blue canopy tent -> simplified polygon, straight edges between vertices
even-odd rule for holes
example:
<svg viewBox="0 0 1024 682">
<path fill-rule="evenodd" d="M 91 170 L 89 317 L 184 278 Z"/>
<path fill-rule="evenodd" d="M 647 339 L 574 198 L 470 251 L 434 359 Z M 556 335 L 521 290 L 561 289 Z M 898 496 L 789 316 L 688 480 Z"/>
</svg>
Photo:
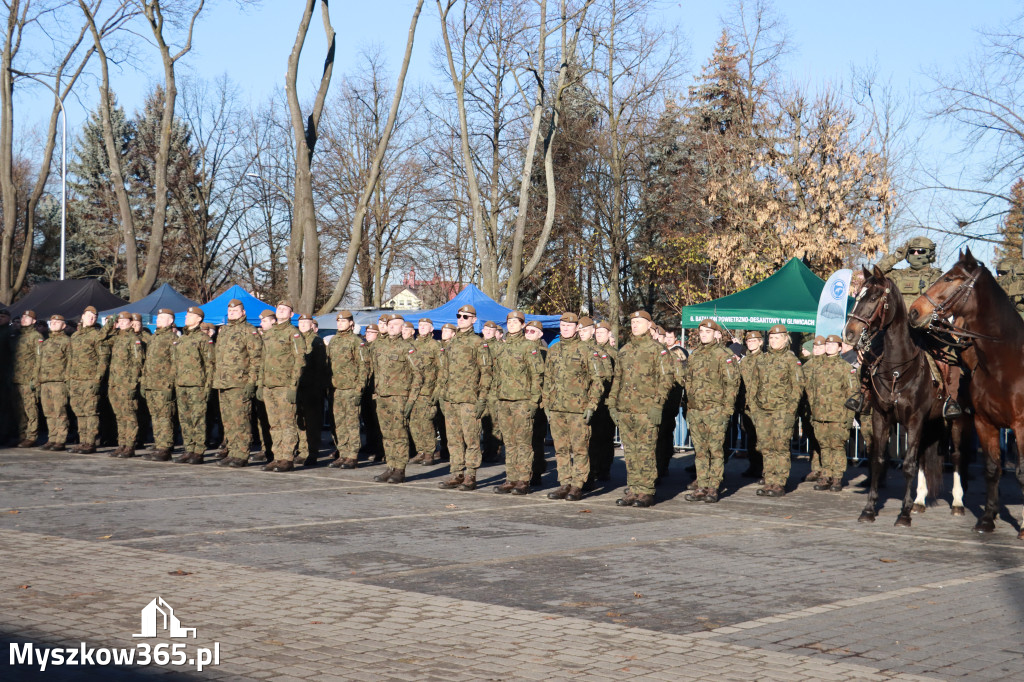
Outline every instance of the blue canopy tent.
<svg viewBox="0 0 1024 682">
<path fill-rule="evenodd" d="M 228 302 L 233 299 L 239 299 L 244 305 L 247 321 L 254 325 L 259 327 L 259 316 L 262 311 L 268 309 L 274 310 L 275 306 L 264 302 L 253 296 L 240 286 L 233 285 L 225 291 L 204 305 L 199 306 L 205 313 L 204 321 L 219 325 L 227 323 L 227 312 Z M 180 327 L 185 325 L 185 312 L 180 312 L 175 315 L 175 324 Z M 293 321 L 297 319 L 298 315 L 293 315 Z"/>
<path fill-rule="evenodd" d="M 101 321 L 111 315 L 116 315 L 121 312 L 138 313 L 142 315 L 144 325 L 151 325 L 155 320 L 158 309 L 168 308 L 176 312 L 185 311 L 188 307 L 198 305 L 198 303 L 177 292 L 170 284 L 165 283 L 149 295 L 138 301 L 114 308 L 101 311 L 98 315 Z"/>
<path fill-rule="evenodd" d="M 474 325 L 475 331 L 482 332 L 483 324 L 488 320 L 493 321 L 504 327 L 507 315 L 512 310 L 496 302 L 474 285 L 470 284 L 450 301 L 434 309 L 419 311 L 393 311 L 400 313 L 404 319 L 416 324 L 420 318 L 426 317 L 432 320 L 436 329 L 446 323 L 456 324 L 456 313 L 462 306 L 468 304 L 473 305 L 477 313 L 477 320 Z M 558 328 L 560 315 L 526 315 L 527 321 L 539 320 L 544 328 Z"/>
</svg>

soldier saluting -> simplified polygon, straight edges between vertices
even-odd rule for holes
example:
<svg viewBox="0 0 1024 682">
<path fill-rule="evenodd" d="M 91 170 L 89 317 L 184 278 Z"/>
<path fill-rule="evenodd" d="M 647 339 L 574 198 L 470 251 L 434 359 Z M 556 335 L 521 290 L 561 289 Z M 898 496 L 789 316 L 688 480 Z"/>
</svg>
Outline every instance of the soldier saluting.
<svg viewBox="0 0 1024 682">
<path fill-rule="evenodd" d="M 281 300 L 275 310 L 276 323 L 264 332 L 262 357 L 257 388 L 257 398 L 265 403 L 276 458 L 263 467 L 264 471 L 284 472 L 293 470 L 298 437 L 297 424 L 297 412 L 298 388 L 306 357 L 306 344 L 297 328 L 291 324 L 292 307 L 289 301 Z"/>
</svg>

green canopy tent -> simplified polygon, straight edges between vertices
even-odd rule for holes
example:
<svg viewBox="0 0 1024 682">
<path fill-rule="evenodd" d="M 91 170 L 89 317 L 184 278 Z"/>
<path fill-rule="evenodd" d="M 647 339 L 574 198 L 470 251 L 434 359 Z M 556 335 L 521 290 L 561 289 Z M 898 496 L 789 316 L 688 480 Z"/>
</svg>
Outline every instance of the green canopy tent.
<svg viewBox="0 0 1024 682">
<path fill-rule="evenodd" d="M 776 324 L 785 324 L 790 332 L 814 332 L 819 299 L 825 283 L 797 258 L 793 258 L 778 271 L 766 279 L 742 291 L 708 302 L 684 307 L 681 312 L 682 328 L 696 328 L 702 320 L 710 318 L 722 323 L 731 330 L 766 330 Z"/>
</svg>

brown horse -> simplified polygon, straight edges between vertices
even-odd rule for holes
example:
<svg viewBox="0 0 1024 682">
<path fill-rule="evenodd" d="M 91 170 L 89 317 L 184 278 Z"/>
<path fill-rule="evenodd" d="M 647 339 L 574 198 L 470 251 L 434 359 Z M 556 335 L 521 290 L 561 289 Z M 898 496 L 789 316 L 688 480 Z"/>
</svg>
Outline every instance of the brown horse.
<svg viewBox="0 0 1024 682">
<path fill-rule="evenodd" d="M 941 481 L 941 462 L 938 455 L 938 444 L 945 427 L 942 416 L 943 394 L 934 384 L 924 351 L 911 338 L 904 302 L 894 283 L 875 265 L 873 272 L 864 271 L 865 280 L 844 330 L 847 342 L 856 345 L 864 359 L 861 369 L 861 380 L 869 386 L 868 398 L 872 406 L 873 437 L 870 446 L 871 480 L 867 503 L 859 518 L 861 522 L 874 522 L 879 483 L 885 471 L 885 447 L 892 422 L 897 421 L 907 429 L 907 449 L 903 467 L 906 483 L 902 507 L 895 526 L 910 526 L 913 506 L 911 491 L 919 469 L 923 471 L 928 490 L 938 492 Z"/>
<path fill-rule="evenodd" d="M 910 308 L 909 318 L 912 325 L 970 343 L 960 354 L 961 361 L 969 375 L 969 391 L 974 410 L 974 423 L 986 460 L 986 476 L 987 490 L 985 510 L 975 527 L 978 532 L 992 532 L 999 507 L 998 485 L 1001 472 L 999 428 L 1012 428 L 1019 443 L 1024 443 L 1024 323 L 1005 293 L 990 273 L 968 250 L 961 252 L 958 262 L 922 295 Z M 1018 454 L 1017 479 L 1024 487 L 1024 469 Z M 1018 533 L 1018 539 L 1024 539 L 1024 527 Z"/>
</svg>

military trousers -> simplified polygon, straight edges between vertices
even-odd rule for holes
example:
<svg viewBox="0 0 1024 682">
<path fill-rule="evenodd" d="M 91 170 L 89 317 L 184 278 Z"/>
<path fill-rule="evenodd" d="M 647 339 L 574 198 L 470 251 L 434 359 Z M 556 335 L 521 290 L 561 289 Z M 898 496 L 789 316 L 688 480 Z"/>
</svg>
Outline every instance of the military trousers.
<svg viewBox="0 0 1024 682">
<path fill-rule="evenodd" d="M 480 421 L 476 416 L 476 407 L 474 403 L 458 403 L 444 402 L 444 414 L 446 422 L 450 457 L 450 472 L 453 477 L 462 474 L 475 477 L 477 469 L 481 466 L 482 456 L 480 445 L 481 430 Z"/>
<path fill-rule="evenodd" d="M 138 434 L 138 393 L 137 384 L 125 385 L 111 383 L 108 387 L 108 397 L 116 419 L 119 446 L 134 448 Z"/>
<path fill-rule="evenodd" d="M 297 404 L 287 401 L 287 395 L 292 389 L 288 387 L 263 387 L 263 397 L 274 447 L 274 460 L 293 461 L 298 440 L 297 421 Z"/>
<path fill-rule="evenodd" d="M 69 399 L 71 408 L 78 420 L 79 442 L 86 445 L 96 445 L 99 437 L 99 403 L 100 381 L 69 380 Z"/>
<path fill-rule="evenodd" d="M 656 449 L 658 430 L 646 413 L 638 413 L 618 412 L 618 422 L 619 434 L 622 442 L 627 475 L 627 485 L 630 492 L 635 495 L 653 495 L 655 491 L 655 481 L 657 477 Z"/>
<path fill-rule="evenodd" d="M 334 394 L 333 405 L 333 414 L 335 425 L 336 443 L 340 459 L 357 459 L 360 446 L 359 415 L 362 392 L 355 390 L 346 391 L 336 390 Z"/>
<path fill-rule="evenodd" d="M 849 424 L 842 422 L 824 422 L 814 421 L 814 427 L 821 450 L 821 468 L 823 475 L 836 481 L 841 481 L 847 468 L 846 445 L 849 433 Z"/>
<path fill-rule="evenodd" d="M 380 425 L 383 440 L 386 465 L 391 469 L 404 470 L 409 462 L 409 435 L 404 413 L 405 406 L 409 397 L 400 395 L 392 396 L 382 396 L 378 395 L 376 400 L 378 421 Z"/>
<path fill-rule="evenodd" d="M 432 401 L 430 396 L 420 395 L 415 400 L 412 413 L 410 418 L 409 429 L 415 452 L 430 454 L 434 452 L 436 447 L 436 432 L 434 426 L 434 419 L 436 415 L 436 408 Z"/>
<path fill-rule="evenodd" d="M 247 395 L 244 387 L 235 387 L 219 389 L 219 399 L 220 417 L 224 430 L 224 439 L 228 457 L 244 460 L 248 459 L 252 441 L 252 430 L 251 426 L 252 412 L 252 399 Z"/>
<path fill-rule="evenodd" d="M 149 411 L 153 434 L 154 448 L 170 450 L 173 446 L 174 440 L 174 389 L 145 389 L 145 396 Z"/>
<path fill-rule="evenodd" d="M 560 484 L 581 488 L 590 476 L 589 444 L 591 434 L 589 425 L 585 422 L 581 413 L 548 410 L 548 418 L 555 449 L 558 480 Z"/>
<path fill-rule="evenodd" d="M 309 390 L 301 389 L 298 396 L 297 411 L 298 445 L 298 461 L 314 463 L 318 457 L 322 439 L 324 401 L 322 391 L 318 389 Z"/>
<path fill-rule="evenodd" d="M 175 391 L 177 399 L 178 415 L 184 449 L 185 453 L 204 453 L 206 449 L 206 416 L 209 391 L 205 386 L 177 386 Z"/>
<path fill-rule="evenodd" d="M 535 403 L 529 400 L 517 401 L 500 400 L 496 402 L 494 418 L 504 438 L 505 450 L 506 480 L 510 482 L 529 482 L 533 474 L 533 450 L 532 445 Z"/>
<path fill-rule="evenodd" d="M 786 486 L 790 474 L 791 460 L 790 446 L 795 415 L 787 411 L 761 410 L 758 415 L 757 427 L 764 456 L 764 477 L 766 486 Z"/>
<path fill-rule="evenodd" d="M 687 416 L 687 422 L 695 452 L 696 481 L 699 488 L 705 488 L 717 491 L 721 484 L 724 476 L 724 441 L 731 417 L 731 410 L 722 405 L 720 408 L 705 410 L 689 409 Z"/>
<path fill-rule="evenodd" d="M 29 439 L 34 440 L 38 437 L 39 427 L 39 412 L 36 392 L 34 385 L 26 384 L 14 384 L 14 390 L 13 395 L 16 406 L 19 436 L 22 439 Z"/>
<path fill-rule="evenodd" d="M 68 391 L 66 382 L 46 382 L 40 386 L 40 400 L 47 424 L 48 430 L 48 442 L 63 444 L 67 441 L 69 427 L 67 414 L 68 398 Z"/>
</svg>

